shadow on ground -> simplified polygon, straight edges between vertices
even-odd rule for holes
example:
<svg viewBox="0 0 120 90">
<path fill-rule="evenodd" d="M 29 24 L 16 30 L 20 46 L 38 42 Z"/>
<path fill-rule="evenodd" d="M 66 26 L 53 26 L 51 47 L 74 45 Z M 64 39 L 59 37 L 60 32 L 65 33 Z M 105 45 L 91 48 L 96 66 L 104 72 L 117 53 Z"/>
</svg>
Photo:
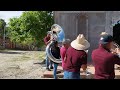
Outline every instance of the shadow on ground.
<svg viewBox="0 0 120 90">
<path fill-rule="evenodd" d="M 15 52 L 11 51 L 13 52 L 9 51 L 0 51 L 0 53 L 7 54 L 21 54 L 21 52 Z"/>
<path fill-rule="evenodd" d="M 46 60 L 45 59 L 39 62 L 35 62 L 34 64 L 45 64 Z"/>
</svg>

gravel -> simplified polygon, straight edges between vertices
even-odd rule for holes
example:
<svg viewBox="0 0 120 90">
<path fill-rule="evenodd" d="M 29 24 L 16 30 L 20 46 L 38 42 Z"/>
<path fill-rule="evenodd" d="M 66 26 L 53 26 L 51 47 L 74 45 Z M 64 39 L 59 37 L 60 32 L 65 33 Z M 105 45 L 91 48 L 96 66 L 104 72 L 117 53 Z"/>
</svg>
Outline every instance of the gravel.
<svg viewBox="0 0 120 90">
<path fill-rule="evenodd" d="M 0 52 L 0 79 L 41 79 L 42 76 L 45 70 L 45 66 L 43 62 L 43 64 L 41 64 L 38 62 L 42 62 L 38 59 L 40 58 L 38 57 L 41 52 L 39 51 L 22 51 L 16 50 L 18 51 L 11 50 L 9 51 Z M 33 63 L 37 63 L 39 64 L 35 64 Z"/>
</svg>

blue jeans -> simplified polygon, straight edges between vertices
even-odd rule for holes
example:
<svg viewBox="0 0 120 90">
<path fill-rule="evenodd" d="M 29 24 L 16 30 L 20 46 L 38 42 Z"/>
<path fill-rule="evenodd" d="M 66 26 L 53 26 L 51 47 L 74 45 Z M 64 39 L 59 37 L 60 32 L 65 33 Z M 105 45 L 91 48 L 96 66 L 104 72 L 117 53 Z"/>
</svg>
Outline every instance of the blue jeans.
<svg viewBox="0 0 120 90">
<path fill-rule="evenodd" d="M 55 74 L 57 74 L 57 70 L 58 64 L 56 63 L 54 63 L 54 70 L 53 71 L 54 79 L 57 79 L 57 75 Z"/>
<path fill-rule="evenodd" d="M 64 72 L 64 79 L 80 79 L 80 73 L 73 72 L 65 71 Z"/>
<path fill-rule="evenodd" d="M 52 66 L 52 61 L 50 60 L 49 59 L 47 55 L 47 52 L 46 55 L 46 68 L 49 68 L 49 64 L 51 68 Z"/>
</svg>

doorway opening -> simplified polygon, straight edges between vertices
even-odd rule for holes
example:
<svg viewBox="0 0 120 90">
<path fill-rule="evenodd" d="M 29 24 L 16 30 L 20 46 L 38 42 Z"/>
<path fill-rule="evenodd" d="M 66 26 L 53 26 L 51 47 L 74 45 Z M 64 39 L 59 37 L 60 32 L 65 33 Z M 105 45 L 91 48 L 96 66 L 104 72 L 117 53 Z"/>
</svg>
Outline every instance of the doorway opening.
<svg viewBox="0 0 120 90">
<path fill-rule="evenodd" d="M 119 20 L 115 26 L 113 26 L 113 38 L 116 43 L 120 46 L 120 25 Z"/>
<path fill-rule="evenodd" d="M 79 34 L 83 34 L 84 35 L 87 40 L 88 38 L 87 25 L 88 21 L 87 23 L 87 17 L 84 15 L 79 15 L 77 18 L 77 36 Z"/>
</svg>

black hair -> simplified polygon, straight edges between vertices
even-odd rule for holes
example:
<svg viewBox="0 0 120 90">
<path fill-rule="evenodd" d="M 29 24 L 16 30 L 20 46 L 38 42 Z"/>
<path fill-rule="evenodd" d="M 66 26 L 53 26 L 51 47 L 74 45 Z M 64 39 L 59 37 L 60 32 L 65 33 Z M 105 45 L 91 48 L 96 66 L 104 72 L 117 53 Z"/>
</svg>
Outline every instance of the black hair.
<svg viewBox="0 0 120 90">
<path fill-rule="evenodd" d="M 54 32 L 53 30 L 53 34 L 56 34 L 55 30 Z"/>
<path fill-rule="evenodd" d="M 53 45 L 56 46 L 58 43 L 58 41 L 53 41 Z"/>
<path fill-rule="evenodd" d="M 53 50 L 54 50 L 58 47 L 55 46 L 59 43 L 57 41 L 53 41 L 51 48 Z"/>
</svg>

